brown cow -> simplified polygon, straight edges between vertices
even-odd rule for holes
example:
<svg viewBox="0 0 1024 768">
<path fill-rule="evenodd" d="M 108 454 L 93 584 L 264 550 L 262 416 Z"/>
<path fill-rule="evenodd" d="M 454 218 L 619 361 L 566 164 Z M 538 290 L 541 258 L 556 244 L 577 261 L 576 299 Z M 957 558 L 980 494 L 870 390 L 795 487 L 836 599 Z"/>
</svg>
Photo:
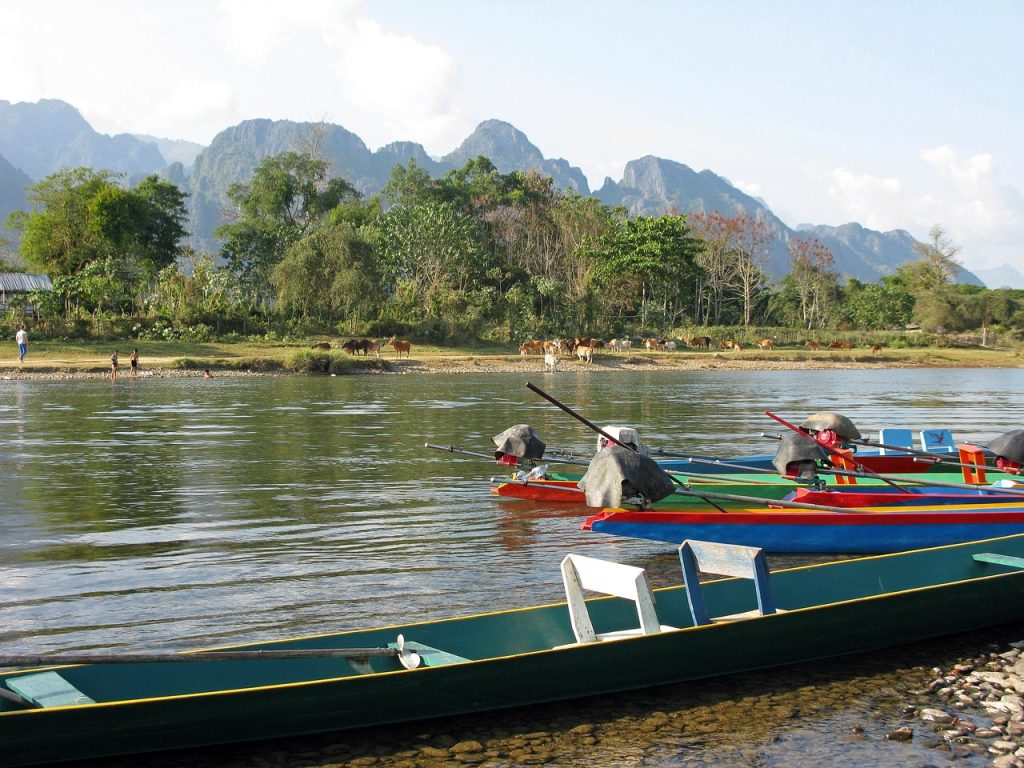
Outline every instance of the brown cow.
<svg viewBox="0 0 1024 768">
<path fill-rule="evenodd" d="M 520 355 L 539 354 L 544 354 L 544 342 L 539 340 L 529 340 L 522 343 L 519 348 Z"/>
<path fill-rule="evenodd" d="M 331 346 L 329 342 L 317 342 L 312 345 L 312 349 L 326 350 L 330 350 Z"/>
<path fill-rule="evenodd" d="M 594 346 L 580 344 L 576 346 L 575 352 L 580 361 L 584 363 L 592 363 L 593 359 L 593 354 Z"/>
<path fill-rule="evenodd" d="M 381 357 L 381 349 L 384 343 L 384 339 L 374 339 L 369 341 L 367 348 L 367 354 L 372 351 L 377 357 Z"/>
<path fill-rule="evenodd" d="M 848 342 L 835 341 L 829 344 L 829 349 L 836 350 L 849 350 L 853 348 L 852 344 Z"/>
<path fill-rule="evenodd" d="M 881 352 L 882 348 L 883 348 L 881 344 L 872 344 L 871 351 L 872 354 L 877 354 Z"/>
<path fill-rule="evenodd" d="M 734 342 L 731 340 L 724 340 L 720 342 L 720 346 L 722 349 L 729 350 L 733 349 Z"/>
<path fill-rule="evenodd" d="M 388 343 L 395 349 L 396 357 L 401 358 L 403 351 L 408 359 L 411 349 L 411 343 L 406 340 L 398 340 L 393 336 Z"/>
<path fill-rule="evenodd" d="M 768 338 L 764 338 L 755 341 L 754 344 L 764 350 L 773 350 L 775 343 L 773 339 Z"/>
<path fill-rule="evenodd" d="M 687 340 L 687 346 L 709 349 L 711 344 L 711 338 L 706 336 L 699 336 Z"/>
<path fill-rule="evenodd" d="M 821 345 L 820 342 L 812 340 L 805 341 L 805 346 L 811 350 L 815 351 L 819 350 Z"/>
</svg>

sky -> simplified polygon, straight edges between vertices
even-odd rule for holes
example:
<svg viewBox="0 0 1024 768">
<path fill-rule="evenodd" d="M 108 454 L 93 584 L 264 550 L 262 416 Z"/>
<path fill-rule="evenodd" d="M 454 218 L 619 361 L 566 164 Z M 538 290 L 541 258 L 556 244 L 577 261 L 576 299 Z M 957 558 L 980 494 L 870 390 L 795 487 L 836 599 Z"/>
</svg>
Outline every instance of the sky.
<svg viewBox="0 0 1024 768">
<path fill-rule="evenodd" d="M 100 133 L 136 133 L 208 144 L 219 131 L 250 118 L 329 121 L 358 134 L 372 150 L 398 139 L 419 142 L 435 157 L 453 151 L 484 119 L 503 119 L 524 132 L 546 157 L 562 157 L 583 170 L 592 189 L 622 177 L 625 163 L 650 154 L 716 173 L 764 201 L 789 225 L 859 223 L 876 230 L 904 229 L 923 241 L 936 223 L 960 249 L 959 259 L 969 268 L 1024 267 L 1024 57 L 1019 47 L 1024 30 L 1024 0 L 857 0 L 748 0 L 232 0 L 3 0 L 0 4 L 0 99 L 10 102 L 60 99 L 74 105 Z"/>
</svg>

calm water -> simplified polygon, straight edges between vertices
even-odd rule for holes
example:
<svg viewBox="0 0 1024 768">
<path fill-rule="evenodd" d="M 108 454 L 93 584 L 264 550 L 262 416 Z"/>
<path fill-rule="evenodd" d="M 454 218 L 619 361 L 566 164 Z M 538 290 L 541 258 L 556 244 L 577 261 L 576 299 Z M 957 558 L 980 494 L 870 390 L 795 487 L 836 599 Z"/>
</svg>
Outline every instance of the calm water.
<svg viewBox="0 0 1024 768">
<path fill-rule="evenodd" d="M 525 388 L 524 374 L 450 375 L 316 378 L 127 379 L 117 382 L 0 382 L 0 453 L 3 457 L 0 527 L 0 653 L 42 653 L 54 651 L 180 649 L 332 631 L 558 600 L 562 594 L 557 564 L 566 552 L 578 551 L 649 567 L 655 587 L 679 581 L 671 547 L 580 532 L 578 511 L 491 498 L 487 481 L 498 466 L 423 448 L 426 441 L 486 452 L 492 436 L 517 423 L 532 424 L 550 446 L 591 453 L 596 439 L 586 428 Z M 765 408 L 796 422 L 818 409 L 842 412 L 867 435 L 883 426 L 952 428 L 958 439 L 983 442 L 1024 424 L 1024 370 L 844 370 L 787 372 L 686 372 L 595 375 L 535 374 L 530 380 L 597 423 L 634 425 L 647 442 L 667 449 L 724 454 L 770 452 L 773 445 L 759 433 L 778 433 Z"/>
</svg>

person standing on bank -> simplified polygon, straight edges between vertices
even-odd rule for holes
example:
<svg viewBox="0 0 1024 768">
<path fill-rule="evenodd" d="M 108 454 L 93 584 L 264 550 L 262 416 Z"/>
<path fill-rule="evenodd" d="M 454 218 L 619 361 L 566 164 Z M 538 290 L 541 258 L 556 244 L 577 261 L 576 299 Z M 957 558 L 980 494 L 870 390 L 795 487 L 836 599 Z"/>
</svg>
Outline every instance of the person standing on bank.
<svg viewBox="0 0 1024 768">
<path fill-rule="evenodd" d="M 19 361 L 23 364 L 28 348 L 28 335 L 24 324 L 21 324 L 20 327 L 15 336 L 18 347 L 19 355 Z"/>
<path fill-rule="evenodd" d="M 132 352 L 130 358 L 130 367 L 132 376 L 136 376 L 138 371 L 138 367 L 139 357 L 137 347 Z"/>
<path fill-rule="evenodd" d="M 119 367 L 119 362 L 118 351 L 115 349 L 111 357 L 111 370 L 110 377 L 111 381 L 116 381 L 116 379 Z"/>
</svg>

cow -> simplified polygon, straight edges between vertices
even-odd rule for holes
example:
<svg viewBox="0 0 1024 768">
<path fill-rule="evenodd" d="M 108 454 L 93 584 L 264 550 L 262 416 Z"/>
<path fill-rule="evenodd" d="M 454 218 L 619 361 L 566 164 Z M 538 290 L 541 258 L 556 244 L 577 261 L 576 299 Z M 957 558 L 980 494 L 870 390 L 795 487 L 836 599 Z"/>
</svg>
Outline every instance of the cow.
<svg viewBox="0 0 1024 768">
<path fill-rule="evenodd" d="M 592 363 L 593 357 L 593 347 L 589 345 L 577 345 L 575 352 L 580 361 L 584 363 Z"/>
<path fill-rule="evenodd" d="M 575 352 L 576 343 L 575 339 L 561 339 L 560 342 L 561 348 L 561 352 L 571 356 Z"/>
<path fill-rule="evenodd" d="M 354 355 L 361 351 L 365 356 L 371 342 L 367 339 L 352 339 L 347 341 L 342 345 L 342 349 L 346 351 L 349 355 Z"/>
<path fill-rule="evenodd" d="M 839 341 L 835 341 L 829 344 L 829 349 L 836 350 L 849 350 L 853 348 L 852 344 L 848 342 Z"/>
<path fill-rule="evenodd" d="M 687 340 L 687 345 L 693 347 L 709 349 L 711 344 L 711 338 L 706 336 L 699 336 Z"/>
<path fill-rule="evenodd" d="M 805 341 L 805 346 L 811 350 L 815 351 L 819 350 L 821 346 L 820 342 L 812 340 Z"/>
<path fill-rule="evenodd" d="M 615 338 L 608 341 L 608 347 L 613 353 L 623 351 L 622 343 L 620 339 Z"/>
<path fill-rule="evenodd" d="M 769 338 L 764 338 L 755 341 L 754 343 L 763 350 L 774 350 L 774 340 Z"/>
<path fill-rule="evenodd" d="M 663 339 L 646 338 L 648 339 L 644 339 L 644 345 L 648 351 L 656 351 L 661 349 L 664 343 Z"/>
<path fill-rule="evenodd" d="M 554 354 L 549 352 L 544 354 L 544 363 L 546 371 L 555 372 L 560 363 L 559 358 Z"/>
<path fill-rule="evenodd" d="M 373 352 L 377 357 L 381 357 L 381 349 L 384 343 L 384 339 L 374 339 L 369 341 L 366 352 L 368 353 Z"/>
<path fill-rule="evenodd" d="M 329 342 L 317 342 L 312 345 L 311 349 L 320 350 L 330 350 L 331 346 Z"/>
<path fill-rule="evenodd" d="M 871 345 L 871 353 L 874 354 L 879 354 L 883 348 L 881 344 L 875 344 Z"/>
<path fill-rule="evenodd" d="M 664 344 L 664 348 L 668 351 L 674 351 L 677 349 L 677 345 L 675 341 L 668 340 Z"/>
<path fill-rule="evenodd" d="M 397 358 L 401 358 L 403 351 L 408 359 L 411 351 L 411 343 L 406 340 L 398 340 L 393 336 L 387 343 L 394 348 Z"/>
<path fill-rule="evenodd" d="M 522 343 L 519 348 L 520 355 L 539 354 L 544 354 L 544 342 L 539 340 L 529 340 Z"/>
<path fill-rule="evenodd" d="M 733 349 L 735 343 L 731 340 L 724 340 L 720 342 L 720 346 L 722 349 L 729 350 Z"/>
</svg>

